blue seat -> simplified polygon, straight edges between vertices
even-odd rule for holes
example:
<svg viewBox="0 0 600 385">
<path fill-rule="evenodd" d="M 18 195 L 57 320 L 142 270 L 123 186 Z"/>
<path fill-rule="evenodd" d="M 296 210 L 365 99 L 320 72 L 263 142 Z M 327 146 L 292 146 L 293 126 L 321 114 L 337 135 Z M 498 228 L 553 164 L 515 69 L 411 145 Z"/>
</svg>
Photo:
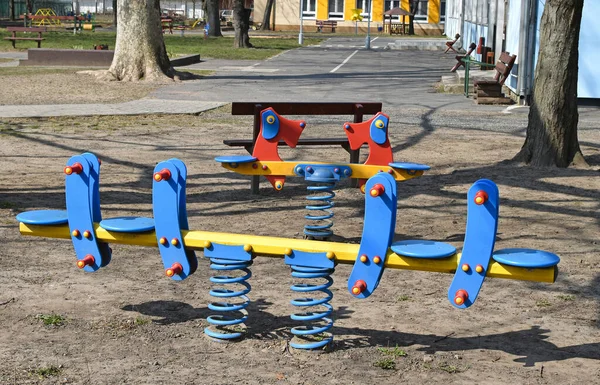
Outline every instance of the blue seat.
<svg viewBox="0 0 600 385">
<path fill-rule="evenodd" d="M 139 217 L 118 217 L 114 218 L 105 219 L 100 222 L 100 227 L 106 230 L 115 232 L 138 233 L 142 232 L 153 231 L 155 226 L 153 218 Z"/>
<path fill-rule="evenodd" d="M 403 256 L 415 258 L 438 259 L 450 257 L 456 253 L 456 248 L 449 244 L 437 241 L 423 240 L 402 240 L 404 241 L 394 242 L 391 246 L 391 250 L 397 254 Z"/>
<path fill-rule="evenodd" d="M 18 221 L 26 224 L 35 225 L 57 225 L 64 224 L 68 223 L 67 210 L 35 210 L 20 213 L 15 217 Z"/>
<path fill-rule="evenodd" d="M 396 169 L 400 169 L 413 172 L 418 171 L 422 171 L 429 170 L 430 166 L 422 164 L 415 163 L 401 162 L 396 162 L 394 163 L 389 163 L 389 166 Z"/>
<path fill-rule="evenodd" d="M 526 268 L 543 268 L 555 266 L 560 262 L 560 258 L 556 255 L 547 251 L 522 248 L 508 248 L 495 251 L 491 257 L 497 262 L 505 265 Z"/>
<path fill-rule="evenodd" d="M 250 163 L 258 160 L 257 158 L 250 155 L 229 155 L 227 156 L 220 156 L 215 158 L 215 161 L 222 163 Z"/>
</svg>

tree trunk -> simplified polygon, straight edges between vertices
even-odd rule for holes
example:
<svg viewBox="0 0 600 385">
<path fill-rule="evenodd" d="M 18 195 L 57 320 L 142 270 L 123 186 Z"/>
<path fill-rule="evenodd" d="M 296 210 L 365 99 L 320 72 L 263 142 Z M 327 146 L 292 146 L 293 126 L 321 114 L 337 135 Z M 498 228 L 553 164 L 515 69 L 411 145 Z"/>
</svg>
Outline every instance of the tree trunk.
<svg viewBox="0 0 600 385">
<path fill-rule="evenodd" d="M 221 31 L 220 24 L 219 0 L 205 0 L 206 10 L 206 20 L 210 27 L 208 33 L 209 36 L 217 37 L 221 37 L 222 35 Z"/>
<path fill-rule="evenodd" d="M 274 0 L 267 0 L 265 11 L 260 29 L 261 30 L 270 30 L 270 24 L 271 14 L 274 2 Z"/>
<path fill-rule="evenodd" d="M 117 0 L 113 0 L 113 24 L 114 28 L 117 28 L 117 22 L 118 24 L 117 15 Z"/>
<path fill-rule="evenodd" d="M 244 0 L 235 0 L 233 8 L 233 24 L 235 33 L 234 44 L 234 48 L 251 48 L 252 46 L 249 40 L 249 26 L 250 10 L 244 7 Z"/>
<path fill-rule="evenodd" d="M 117 13 L 118 17 L 116 47 L 112 63 L 108 71 L 94 71 L 93 73 L 102 80 L 137 81 L 143 79 L 147 81 L 155 81 L 166 80 L 175 75 L 166 52 L 161 28 L 159 0 L 118 0 Z"/>
<path fill-rule="evenodd" d="M 547 0 L 541 20 L 539 56 L 535 72 L 535 80 L 532 103 L 530 108 L 525 143 L 514 159 L 535 166 L 548 166 L 567 167 L 572 163 L 585 163 L 579 147 L 577 132 L 578 116 L 577 101 L 578 55 L 579 36 L 583 5 L 583 0 Z"/>
<path fill-rule="evenodd" d="M 415 1 L 410 1 L 409 12 L 410 12 L 409 19 L 409 30 L 408 34 L 410 35 L 414 35 L 415 34 L 414 29 L 414 14 L 416 11 L 417 6 L 417 2 Z"/>
<path fill-rule="evenodd" d="M 14 21 L 15 19 L 15 4 L 14 0 L 9 0 L 9 17 L 10 21 Z"/>
</svg>

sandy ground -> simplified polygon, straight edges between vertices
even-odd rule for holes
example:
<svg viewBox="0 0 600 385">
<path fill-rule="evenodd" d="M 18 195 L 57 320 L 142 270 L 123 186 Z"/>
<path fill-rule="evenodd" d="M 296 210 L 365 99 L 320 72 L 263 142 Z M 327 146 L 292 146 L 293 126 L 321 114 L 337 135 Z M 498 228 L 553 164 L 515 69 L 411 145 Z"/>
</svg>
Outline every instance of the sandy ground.
<svg viewBox="0 0 600 385">
<path fill-rule="evenodd" d="M 159 86 L 142 82 L 131 83 L 97 81 L 93 76 L 77 73 L 86 69 L 82 68 L 65 69 L 61 68 L 13 67 L 0 68 L 0 105 L 73 104 L 104 103 L 118 103 L 143 98 Z"/>
<path fill-rule="evenodd" d="M 400 184 L 396 240 L 418 238 L 446 241 L 460 248 L 464 236 L 467 188 L 479 178 L 489 178 L 498 183 L 502 200 L 496 248 L 525 247 L 545 249 L 561 255 L 560 274 L 555 284 L 495 279 L 487 279 L 475 305 L 464 312 L 453 308 L 445 298 L 452 275 L 393 270 L 386 271 L 376 292 L 366 300 L 354 300 L 345 287 L 352 266 L 339 264 L 334 275 L 334 346 L 329 353 L 307 353 L 288 348 L 292 292 L 290 270 L 280 259 L 257 257 L 252 268 L 248 334 L 240 343 L 217 344 L 205 336 L 210 271 L 207 261 L 201 257 L 197 273 L 179 284 L 165 277 L 157 249 L 114 245 L 111 265 L 94 274 L 78 271 L 70 241 L 20 236 L 14 215 L 31 209 L 61 209 L 65 208 L 63 167 L 70 156 L 91 150 L 102 159 L 101 196 L 104 217 L 124 215 L 151 216 L 151 173 L 156 163 L 175 156 L 188 164 L 188 211 L 191 229 L 301 238 L 306 189 L 303 180 L 291 179 L 280 194 L 263 183 L 260 196 L 249 195 L 249 179 L 221 168 L 212 158 L 224 154 L 243 153 L 221 145 L 223 137 L 247 137 L 251 130 L 251 117 L 230 117 L 227 107 L 197 116 L 161 116 L 3 120 L 0 126 L 0 258 L 0 383 L 155 384 L 455 384 L 600 384 L 600 269 L 599 264 L 600 132 L 586 129 L 578 133 L 584 153 L 593 166 L 587 169 L 538 169 L 503 163 L 518 151 L 524 140 L 520 135 L 441 127 L 429 132 L 416 125 L 394 124 L 394 111 L 389 111 L 395 160 L 426 163 L 433 167 L 425 176 Z M 335 242 L 360 242 L 364 197 L 343 181 L 336 196 Z M 283 151 L 283 158 L 346 162 L 345 151 L 335 148 L 317 150 L 302 148 Z M 307 136 L 341 134 L 343 119 L 335 122 L 308 118 Z"/>
</svg>

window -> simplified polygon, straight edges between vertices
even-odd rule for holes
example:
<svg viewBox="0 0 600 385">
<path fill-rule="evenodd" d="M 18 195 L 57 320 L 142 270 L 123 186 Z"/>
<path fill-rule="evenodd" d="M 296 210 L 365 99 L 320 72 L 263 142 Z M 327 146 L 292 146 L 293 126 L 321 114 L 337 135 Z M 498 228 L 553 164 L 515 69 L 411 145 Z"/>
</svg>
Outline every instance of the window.
<svg viewBox="0 0 600 385">
<path fill-rule="evenodd" d="M 329 19 L 338 19 L 343 20 L 344 16 L 343 12 L 344 8 L 344 0 L 329 0 Z"/>
<path fill-rule="evenodd" d="M 419 22 L 427 22 L 428 20 L 428 0 L 419 0 L 415 2 L 414 17 L 414 21 Z"/>
<path fill-rule="evenodd" d="M 384 7 L 384 12 L 388 11 L 394 8 L 401 8 L 401 0 L 385 0 Z M 398 21 L 400 20 L 400 16 L 398 15 L 391 15 L 392 20 L 394 21 Z"/>
<path fill-rule="evenodd" d="M 356 8 L 358 9 L 362 9 L 361 17 L 362 15 L 365 21 L 366 21 L 369 16 L 370 7 L 372 6 L 372 0 L 357 0 L 356 3 Z"/>
<path fill-rule="evenodd" d="M 445 23 L 446 9 L 446 2 L 445 0 L 441 0 L 440 7 L 440 23 Z"/>
<path fill-rule="evenodd" d="M 316 18 L 316 0 L 302 0 L 302 17 L 305 18 Z"/>
</svg>

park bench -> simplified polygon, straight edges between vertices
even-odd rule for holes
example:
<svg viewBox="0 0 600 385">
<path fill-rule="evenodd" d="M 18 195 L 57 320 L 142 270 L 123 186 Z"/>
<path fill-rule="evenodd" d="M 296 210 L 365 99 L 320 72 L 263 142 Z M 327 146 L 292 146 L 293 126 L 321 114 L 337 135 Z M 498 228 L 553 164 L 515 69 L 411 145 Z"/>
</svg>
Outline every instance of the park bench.
<svg viewBox="0 0 600 385">
<path fill-rule="evenodd" d="M 406 29 L 407 25 L 404 23 L 391 23 L 390 26 L 391 27 L 389 30 L 390 35 L 398 34 L 398 35 L 402 34 L 406 34 Z"/>
<path fill-rule="evenodd" d="M 229 139 L 223 140 L 224 144 L 231 147 L 244 147 L 249 153 L 253 152 L 254 144 L 259 134 L 261 121 L 260 112 L 265 109 L 271 107 L 279 114 L 284 115 L 352 115 L 354 123 L 363 122 L 363 114 L 375 114 L 381 111 L 382 107 L 382 103 L 373 102 L 363 103 L 332 102 L 328 103 L 298 102 L 284 102 L 266 103 L 244 102 L 234 102 L 232 105 L 232 115 L 247 115 L 254 116 L 253 132 L 252 139 Z M 358 163 L 360 154 L 360 149 L 352 150 L 347 137 L 342 138 L 313 138 L 299 139 L 298 145 L 315 146 L 340 146 L 346 150 L 350 155 L 350 163 Z M 252 176 L 251 189 L 253 194 L 258 194 L 259 190 L 259 176 Z M 288 145 L 284 142 L 280 142 L 279 145 Z"/>
<path fill-rule="evenodd" d="M 161 18 L 161 26 L 163 34 L 165 33 L 165 30 L 168 30 L 170 34 L 173 34 L 173 20 L 170 18 Z"/>
<path fill-rule="evenodd" d="M 454 47 L 454 46 L 457 42 L 460 39 L 461 35 L 457 33 L 455 36 L 454 40 L 446 42 L 445 44 L 447 47 L 447 49 L 443 52 L 446 53 L 451 50 L 452 51 L 456 53 L 458 53 Z"/>
<path fill-rule="evenodd" d="M 16 48 L 15 43 L 17 40 L 30 41 L 36 41 L 38 48 L 41 48 L 41 41 L 46 39 L 42 37 L 42 33 L 48 30 L 44 27 L 7 27 L 7 31 L 12 33 L 10 37 L 5 37 L 4 40 L 11 40 L 13 48 Z M 16 34 L 17 32 L 30 33 L 37 33 L 39 37 L 17 37 Z"/>
<path fill-rule="evenodd" d="M 331 32 L 334 33 L 337 26 L 337 21 L 331 20 L 318 20 L 315 22 L 317 27 L 317 32 L 323 32 L 323 27 L 331 28 Z"/>
<path fill-rule="evenodd" d="M 510 74 L 516 60 L 516 55 L 511 55 L 507 52 L 502 52 L 499 59 L 495 65 L 476 61 L 474 61 L 469 57 L 463 59 L 465 66 L 465 93 L 468 97 L 469 73 L 469 69 L 471 65 L 478 65 L 481 67 L 494 67 L 495 75 L 493 79 L 489 80 L 479 80 L 474 82 L 474 88 L 475 96 L 478 104 L 494 103 L 494 104 L 510 102 L 510 99 L 503 97 L 502 87 Z"/>
</svg>

